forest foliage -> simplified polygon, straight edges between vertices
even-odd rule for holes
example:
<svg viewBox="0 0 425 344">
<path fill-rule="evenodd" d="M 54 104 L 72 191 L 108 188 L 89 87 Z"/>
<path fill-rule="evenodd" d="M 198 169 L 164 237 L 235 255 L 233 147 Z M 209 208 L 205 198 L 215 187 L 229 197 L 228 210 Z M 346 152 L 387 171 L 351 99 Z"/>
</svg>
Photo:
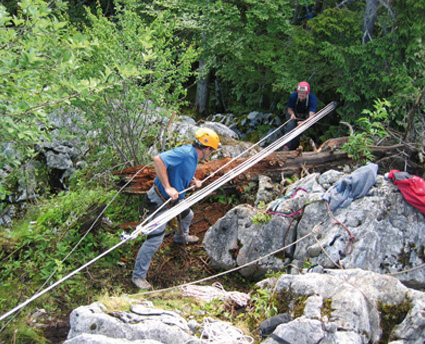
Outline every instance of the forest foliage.
<svg viewBox="0 0 425 344">
<path fill-rule="evenodd" d="M 409 129 L 408 138 L 415 138 L 414 126 L 408 116 L 425 87 L 425 52 L 423 39 L 425 4 L 412 0 L 396 0 L 391 3 L 379 2 L 372 19 L 366 12 L 371 1 L 294 1 L 289 0 L 259 1 L 255 0 L 206 2 L 189 0 L 163 0 L 147 1 L 121 0 L 112 2 L 87 2 L 88 7 L 76 10 L 74 1 L 56 1 L 52 2 L 25 0 L 20 2 L 10 1 L 0 7 L 0 82 L 1 142 L 3 146 L 12 142 L 15 154 L 5 154 L 0 163 L 2 169 L 17 168 L 24 160 L 35 156 L 34 146 L 41 135 L 49 140 L 47 115 L 56 109 L 78 111 L 88 120 L 85 124 L 100 127 L 105 141 L 110 143 L 111 156 L 129 164 L 143 163 L 142 152 L 158 138 L 161 122 L 158 118 L 169 117 L 173 111 L 193 105 L 193 92 L 196 81 L 210 76 L 208 114 L 221 109 L 239 115 L 253 110 L 269 111 L 282 116 L 289 95 L 299 80 L 308 80 L 319 99 L 319 107 L 337 99 L 339 104 L 337 120 L 344 120 L 354 124 L 364 109 L 371 109 L 378 99 L 386 99 L 395 115 L 391 125 L 397 130 Z M 365 31 L 366 21 L 373 22 L 372 31 Z M 206 63 L 198 71 L 197 66 L 200 60 Z M 164 109 L 157 116 L 153 114 L 159 108 Z M 423 109 L 419 108 L 413 115 L 419 115 Z M 101 5 L 109 10 L 105 15 Z M 335 134 L 332 130 L 325 137 Z"/>
<path fill-rule="evenodd" d="M 150 147 L 161 144 L 164 127 L 173 113 L 190 113 L 197 119 L 205 119 L 206 115 L 223 112 L 242 117 L 251 111 L 271 112 L 282 117 L 289 95 L 300 80 L 309 81 L 321 107 L 336 99 L 340 106 L 322 134 L 323 139 L 336 135 L 347 135 L 346 127 L 339 125 L 340 120 L 349 123 L 355 130 L 346 148 L 353 156 L 370 158 L 367 146 L 393 132 L 399 132 L 397 139 L 406 140 L 420 149 L 424 129 L 425 51 L 425 2 L 414 0 L 374 1 L 296 0 L 224 0 L 207 2 L 198 0 L 120 0 L 84 1 L 85 6 L 78 6 L 79 1 L 8 0 L 0 4 L 0 200 L 0 209 L 5 205 L 12 185 L 24 163 L 38 158 L 37 143 L 52 140 L 50 134 L 54 127 L 49 115 L 77 113 L 80 119 L 75 125 L 98 134 L 94 144 L 91 137 L 81 137 L 91 149 L 86 159 L 97 163 L 97 168 L 105 170 L 119 163 L 128 166 L 149 163 L 150 157 L 146 153 Z M 10 309 L 24 295 L 31 295 L 56 270 L 55 280 L 78 266 L 81 259 L 89 260 L 118 240 L 107 231 L 88 235 L 85 242 L 70 259 L 64 260 L 83 230 L 72 221 L 81 219 L 87 209 L 97 207 L 111 199 L 110 179 L 96 185 L 91 177 L 98 171 L 89 165 L 88 170 L 75 174 L 69 191 L 41 201 L 12 233 L 2 234 L 7 249 L 0 256 L 2 262 L 0 294 L 0 309 Z M 73 300 L 84 297 L 83 276 L 76 281 L 68 282 L 54 295 L 70 308 Z M 207 92 L 206 114 L 195 113 L 196 92 Z M 120 250 L 98 267 L 111 277 L 111 262 L 120 259 Z M 106 214 L 113 222 L 122 220 L 123 210 L 115 204 Z M 124 214 L 137 220 L 137 212 L 134 206 Z M 58 306 L 53 299 L 43 304 L 49 310 Z M 198 87 L 204 79 L 208 81 L 203 91 Z M 17 290 L 11 297 L 5 290 Z"/>
</svg>

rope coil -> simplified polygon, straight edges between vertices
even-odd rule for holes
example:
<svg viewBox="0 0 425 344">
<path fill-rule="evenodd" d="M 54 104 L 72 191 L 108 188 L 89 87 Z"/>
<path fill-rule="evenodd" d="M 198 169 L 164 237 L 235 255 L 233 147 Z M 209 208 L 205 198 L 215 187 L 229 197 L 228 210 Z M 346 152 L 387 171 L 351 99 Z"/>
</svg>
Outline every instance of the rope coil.
<svg viewBox="0 0 425 344">
<path fill-rule="evenodd" d="M 224 288 L 220 283 L 216 282 L 211 286 L 197 286 L 193 285 L 182 287 L 185 296 L 193 297 L 202 299 L 209 302 L 215 299 L 230 301 L 236 303 L 239 307 L 243 307 L 247 305 L 251 297 L 248 294 L 235 291 L 228 292 Z"/>
</svg>

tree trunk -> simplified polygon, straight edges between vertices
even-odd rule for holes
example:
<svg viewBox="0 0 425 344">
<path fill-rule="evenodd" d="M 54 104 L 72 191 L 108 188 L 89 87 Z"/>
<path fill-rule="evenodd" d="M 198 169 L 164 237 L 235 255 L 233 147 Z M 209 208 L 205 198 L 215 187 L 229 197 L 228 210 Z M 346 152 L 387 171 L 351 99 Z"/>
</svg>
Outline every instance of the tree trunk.
<svg viewBox="0 0 425 344">
<path fill-rule="evenodd" d="M 365 44 L 372 40 L 372 33 L 376 19 L 379 2 L 379 0 L 367 0 L 366 3 L 365 11 L 363 19 L 363 34 L 362 43 Z"/>
<path fill-rule="evenodd" d="M 301 10 L 301 4 L 300 6 L 299 1 L 297 1 L 297 3 L 293 16 L 291 24 L 295 25 L 296 24 L 300 14 Z"/>
<path fill-rule="evenodd" d="M 415 113 L 418 107 L 425 92 L 425 88 L 423 88 L 412 107 L 412 108 L 409 112 L 407 118 L 407 126 L 405 132 L 404 139 L 410 141 L 408 140 L 412 140 L 413 136 L 412 134 L 412 130 L 414 118 Z"/>
<path fill-rule="evenodd" d="M 327 8 L 327 1 L 325 0 L 323 0 L 320 13 L 323 13 Z M 321 2 L 320 0 L 316 0 L 316 7 L 318 14 L 319 12 L 319 5 Z"/>
<path fill-rule="evenodd" d="M 229 184 L 239 189 L 243 189 L 243 187 L 251 181 L 257 180 L 259 175 L 266 175 L 276 182 L 280 182 L 283 176 L 291 176 L 296 174 L 302 177 L 303 173 L 324 172 L 330 169 L 337 169 L 345 165 L 349 165 L 354 162 L 349 155 L 345 152 L 338 150 L 344 143 L 348 141 L 348 137 L 342 137 L 333 139 L 326 141 L 316 152 L 288 151 L 275 152 L 266 157 L 250 168 L 229 181 Z M 211 175 L 216 171 L 218 172 L 206 181 L 204 186 L 216 180 L 246 160 L 248 158 L 242 158 L 236 159 L 228 164 L 231 158 L 225 158 L 220 160 L 214 160 L 202 163 L 198 167 L 195 175 L 197 179 L 202 180 Z M 411 156 L 414 152 L 411 147 L 403 145 L 393 145 L 395 146 L 370 147 L 373 155 L 376 157 L 377 164 L 385 166 L 389 160 L 391 168 L 400 169 L 395 166 L 394 156 L 399 155 L 400 149 L 407 156 Z M 123 191 L 124 193 L 135 194 L 144 194 L 149 190 L 153 183 L 155 176 L 154 167 L 148 166 L 139 173 Z M 121 184 L 129 181 L 142 167 L 132 167 L 113 174 L 120 176 Z M 411 161 L 412 168 L 416 170 L 420 174 L 424 173 L 425 169 L 423 166 L 413 166 Z M 219 171 L 218 170 L 225 165 L 227 165 Z"/>
<path fill-rule="evenodd" d="M 206 117 L 208 114 L 208 105 L 209 97 L 208 86 L 210 77 L 209 73 L 206 73 L 205 68 L 205 62 L 202 58 L 199 62 L 199 69 L 202 75 L 205 73 L 205 77 L 197 83 L 196 93 L 195 106 L 197 113 L 203 117 Z"/>
<path fill-rule="evenodd" d="M 225 104 L 223 92 L 221 84 L 220 79 L 216 77 L 215 80 L 215 90 L 216 102 L 215 100 L 216 106 L 215 111 L 225 113 L 226 111 L 226 106 Z"/>
</svg>

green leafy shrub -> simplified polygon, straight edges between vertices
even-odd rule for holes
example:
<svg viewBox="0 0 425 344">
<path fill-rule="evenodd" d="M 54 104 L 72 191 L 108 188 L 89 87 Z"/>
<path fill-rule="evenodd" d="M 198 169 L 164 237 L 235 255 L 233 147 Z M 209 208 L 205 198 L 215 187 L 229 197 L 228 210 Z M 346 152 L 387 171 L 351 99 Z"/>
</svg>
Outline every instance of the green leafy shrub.
<svg viewBox="0 0 425 344">
<path fill-rule="evenodd" d="M 1 262 L 0 275 L 3 282 L 0 286 L 0 304 L 3 309 L 12 308 L 21 294 L 31 295 L 49 279 L 55 282 L 120 242 L 120 232 L 116 231 L 109 227 L 103 227 L 99 220 L 95 226 L 96 218 L 107 217 L 111 220 L 121 219 L 124 213 L 128 220 L 138 221 L 137 207 L 132 214 L 130 206 L 127 212 L 122 211 L 124 197 L 117 197 L 104 213 L 100 215 L 109 201 L 116 195 L 116 191 L 108 191 L 101 188 L 91 189 L 81 187 L 77 190 L 61 193 L 55 197 L 42 201 L 28 213 L 28 218 L 14 227 L 9 235 L 7 247 L 5 243 L 6 238 L 2 238 L 3 249 L 0 255 Z M 74 301 L 87 296 L 87 290 L 92 284 L 91 279 L 81 274 L 77 274 L 64 282 L 51 292 L 49 301 L 59 299 L 71 305 Z M 126 255 L 127 247 L 119 247 L 95 263 L 95 270 L 90 274 L 103 276 L 102 279 L 107 279 L 119 272 L 115 270 L 116 263 L 121 257 Z M 42 304 L 45 309 L 56 307 L 55 302 L 51 304 Z M 135 240 L 128 245 L 136 245 Z M 131 220 L 130 216 L 136 217 Z"/>
<path fill-rule="evenodd" d="M 11 341 L 5 341 L 2 343 L 31 344 L 35 344 L 33 343 L 42 344 L 48 344 L 48 342 L 44 335 L 43 329 L 29 326 L 23 321 L 19 321 L 14 327 L 9 327 L 5 328 L 4 332 L 0 334 L 0 340 L 5 339 Z"/>
<path fill-rule="evenodd" d="M 83 76 L 90 76 L 94 71 L 101 70 L 113 84 L 101 93 L 81 97 L 73 103 L 82 109 L 88 119 L 88 125 L 99 130 L 99 139 L 104 145 L 104 154 L 114 160 L 118 159 L 126 165 L 135 166 L 147 163 L 151 158 L 146 153 L 151 146 L 161 147 L 163 136 L 168 136 L 164 131 L 172 112 L 185 103 L 181 100 L 186 96 L 186 90 L 183 85 L 192 74 L 192 62 L 199 55 L 194 45 L 187 45 L 174 35 L 175 25 L 174 15 L 166 11 L 157 12 L 155 20 L 147 21 L 140 14 L 140 4 L 134 0 L 117 1 L 115 19 L 111 20 L 103 15 L 100 9 L 95 13 L 87 10 L 88 24 L 84 31 L 90 39 L 99 42 L 98 47 L 94 49 L 90 59 L 79 71 Z"/>
<path fill-rule="evenodd" d="M 239 203 L 238 195 L 235 193 L 230 193 L 225 191 L 224 189 L 220 188 L 217 192 L 213 193 L 211 197 L 211 201 L 220 203 L 224 205 L 228 205 L 235 204 Z"/>
<path fill-rule="evenodd" d="M 361 112 L 365 117 L 360 117 L 356 122 L 356 124 L 359 129 L 350 136 L 348 143 L 344 144 L 342 148 L 344 150 L 356 160 L 360 160 L 365 162 L 374 160 L 374 156 L 372 155 L 370 146 L 374 145 L 377 140 L 389 136 L 389 134 L 385 127 L 392 118 L 387 109 L 392 105 L 388 101 L 377 99 L 374 106 L 375 110 L 373 111 L 366 109 Z"/>
</svg>

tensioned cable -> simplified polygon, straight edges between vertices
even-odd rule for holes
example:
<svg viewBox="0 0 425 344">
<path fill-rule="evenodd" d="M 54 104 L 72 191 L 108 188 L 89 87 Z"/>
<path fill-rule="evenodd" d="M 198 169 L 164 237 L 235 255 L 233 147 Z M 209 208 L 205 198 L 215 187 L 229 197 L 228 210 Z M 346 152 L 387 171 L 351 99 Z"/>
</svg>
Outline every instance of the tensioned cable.
<svg viewBox="0 0 425 344">
<path fill-rule="evenodd" d="M 274 134 L 278 132 L 287 124 L 292 120 L 290 118 L 276 129 L 271 132 L 256 143 L 246 149 L 235 157 L 234 157 L 226 163 L 202 180 L 202 184 L 203 183 L 223 169 L 239 158 L 243 156 L 243 155 L 262 143 L 263 142 Z M 142 226 L 147 223 L 164 207 L 171 201 L 171 198 L 170 198 L 159 207 L 143 221 L 140 225 Z M 188 188 L 178 193 L 180 194 L 191 190 L 195 188 L 192 186 Z"/>
<path fill-rule="evenodd" d="M 123 190 L 126 186 L 130 184 L 133 179 L 147 167 L 147 165 L 138 170 L 122 187 L 118 190 L 112 198 L 102 210 L 89 228 L 86 232 L 72 249 L 62 260 L 60 264 L 63 264 L 66 260 L 76 249 L 87 236 L 91 231 L 112 203 L 118 196 Z M 40 288 L 40 289 L 44 287 L 49 281 L 52 277 L 57 271 L 59 269 L 55 269 L 54 271 L 48 278 Z"/>
<path fill-rule="evenodd" d="M 273 135 L 281 130 L 287 124 L 292 120 L 289 119 L 281 125 L 276 129 L 271 132 L 256 143 L 245 150 L 233 158 L 202 180 L 202 184 L 203 183 L 212 177 L 220 171 L 242 156 L 249 151 L 258 146 L 263 142 Z M 150 221 L 158 212 L 170 202 L 171 202 L 171 198 L 170 198 L 159 207 L 142 222 L 139 226 L 140 228 Z M 195 188 L 192 186 L 178 193 L 180 194 Z M 122 238 L 126 238 L 127 234 L 123 234 Z M 320 112 L 325 109 L 321 109 L 316 115 L 317 116 Z M 333 102 L 333 106 L 336 107 L 336 102 Z M 328 105 L 329 107 L 332 103 Z M 307 129 L 306 127 L 303 131 Z M 283 146 L 286 142 L 282 144 Z M 277 149 L 280 147 L 276 148 Z"/>
<path fill-rule="evenodd" d="M 259 262 L 262 260 L 272 256 L 292 246 L 293 246 L 309 237 L 318 233 L 318 230 L 321 224 L 319 222 L 312 230 L 312 231 L 306 234 L 302 237 L 293 242 L 292 243 L 280 248 L 265 255 L 249 262 L 226 271 L 196 281 L 190 282 L 177 286 L 175 286 L 158 290 L 151 291 L 147 291 L 136 294 L 137 295 L 146 295 L 164 292 L 170 291 L 178 288 L 182 288 L 188 286 L 201 283 L 224 275 L 237 271 Z"/>
<path fill-rule="evenodd" d="M 100 219 L 101 217 L 116 198 L 128 184 L 130 184 L 133 179 L 148 166 L 144 166 L 135 173 L 128 181 L 128 182 L 123 185 L 113 197 L 103 209 L 86 232 L 80 239 L 78 242 L 72 249 L 62 260 L 59 264 L 63 264 L 71 254 L 72 254 L 85 238 L 91 231 L 95 225 Z M 56 273 L 58 271 L 57 267 L 50 275 L 37 291 L 37 293 L 44 288 L 44 287 L 51 279 Z M 13 317 L 0 329 L 0 334 L 4 329 L 14 318 L 15 317 Z M 16 316 L 18 313 L 14 315 Z M 2 320 L 1 318 L 0 321 Z"/>
<path fill-rule="evenodd" d="M 192 195 L 169 210 L 164 212 L 156 218 L 153 224 L 149 223 L 146 226 L 140 225 L 129 235 L 122 237 L 123 240 L 98 256 L 49 286 L 45 289 L 34 295 L 22 303 L 11 310 L 0 316 L 0 321 L 21 309 L 36 299 L 42 296 L 55 287 L 114 250 L 128 241 L 137 237 L 140 233 L 147 234 L 153 231 L 162 225 L 168 222 L 177 215 L 211 193 L 218 188 L 243 172 L 300 134 L 336 108 L 336 102 L 332 102 L 316 113 L 314 117 L 310 118 L 287 134 L 278 139 L 258 153 L 249 158 L 239 165 L 202 189 Z"/>
<path fill-rule="evenodd" d="M 318 112 L 314 117 L 310 118 L 290 132 L 280 138 L 253 156 L 249 158 L 222 176 L 194 194 L 178 203 L 174 207 L 155 218 L 154 223 L 150 222 L 146 227 L 143 223 L 136 227 L 136 230 L 126 236 L 124 240 L 137 237 L 138 234 L 149 234 L 160 226 L 165 224 L 177 215 L 211 193 L 218 188 L 248 169 L 297 136 L 310 127 L 329 113 L 334 110 L 336 106 L 336 102 L 332 102 Z"/>
<path fill-rule="evenodd" d="M 17 311 L 21 309 L 36 299 L 40 297 L 58 285 L 65 281 L 79 272 L 93 263 L 99 259 L 103 257 L 123 244 L 126 241 L 122 241 L 117 244 L 90 261 L 79 268 L 70 273 L 66 276 L 55 282 L 45 289 L 38 293 L 34 295 L 30 298 L 16 307 L 4 314 L 0 317 L 0 321 L 4 320 L 7 317 L 11 315 Z"/>
</svg>

